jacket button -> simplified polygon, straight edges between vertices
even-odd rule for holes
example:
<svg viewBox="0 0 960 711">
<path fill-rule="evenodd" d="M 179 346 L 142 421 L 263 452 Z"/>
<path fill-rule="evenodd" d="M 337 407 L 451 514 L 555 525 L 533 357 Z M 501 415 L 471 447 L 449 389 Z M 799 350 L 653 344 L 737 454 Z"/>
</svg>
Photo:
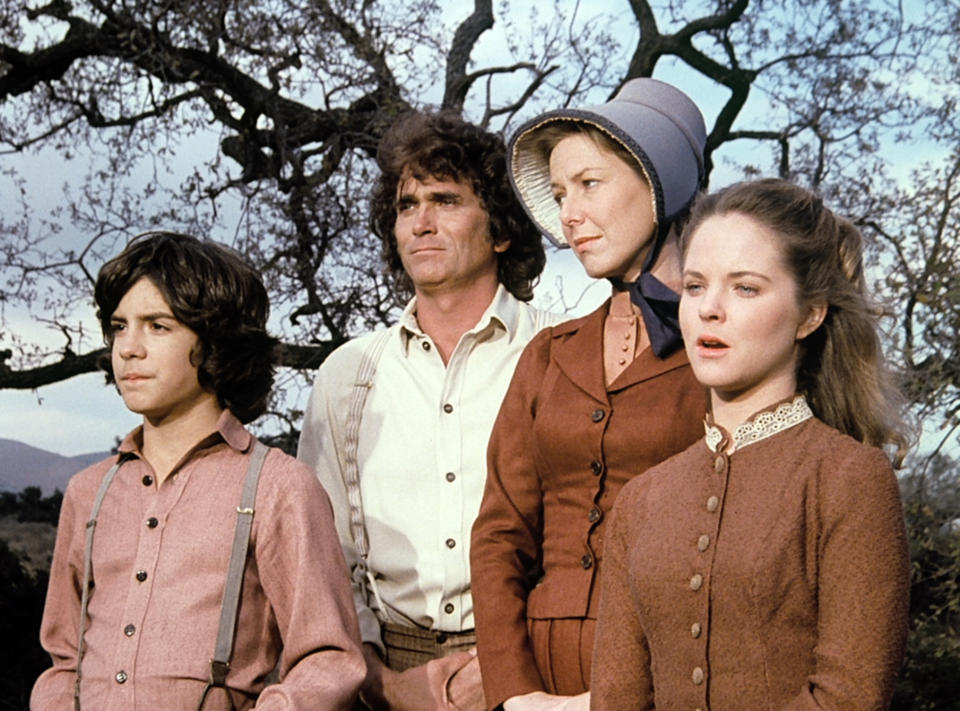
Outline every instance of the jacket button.
<svg viewBox="0 0 960 711">
<path fill-rule="evenodd" d="M 714 496 L 710 496 L 707 500 L 706 505 L 707 510 L 712 513 L 717 511 L 719 505 L 719 501 L 718 497 Z"/>
<path fill-rule="evenodd" d="M 593 422 L 598 423 L 604 419 L 605 415 L 605 411 L 601 408 L 597 408 L 591 413 L 591 418 Z"/>
<path fill-rule="evenodd" d="M 136 578 L 139 582 L 143 582 L 147 579 L 148 575 L 147 571 L 143 570 L 139 570 L 136 574 Z"/>
<path fill-rule="evenodd" d="M 147 527 L 152 529 L 157 527 L 158 525 L 158 519 L 154 517 L 151 517 L 147 519 L 146 523 Z"/>
<path fill-rule="evenodd" d="M 592 556 L 588 554 L 584 554 L 580 560 L 581 567 L 586 570 L 592 567 L 593 563 Z"/>
<path fill-rule="evenodd" d="M 456 541 L 452 538 L 448 538 L 445 543 L 446 545 L 449 549 L 453 549 L 456 545 Z"/>
<path fill-rule="evenodd" d="M 444 607 L 444 609 L 445 613 L 449 614 L 453 613 L 455 608 L 453 604 L 451 603 L 447 603 Z"/>
<path fill-rule="evenodd" d="M 701 623 L 696 622 L 691 625 L 691 635 L 693 639 L 699 638 L 702 630 Z"/>
<path fill-rule="evenodd" d="M 715 471 L 719 474 L 724 472 L 726 467 L 726 463 L 725 458 L 721 455 L 716 457 L 714 464 Z"/>
<path fill-rule="evenodd" d="M 445 476 L 446 481 L 451 482 L 455 481 L 457 475 L 453 472 L 447 472 Z"/>
<path fill-rule="evenodd" d="M 588 518 L 589 522 L 594 523 L 600 520 L 602 513 L 598 508 L 595 507 L 590 510 L 588 514 Z"/>
<path fill-rule="evenodd" d="M 423 342 L 422 340 L 422 346 L 423 350 L 427 351 L 431 350 L 431 346 L 429 342 L 429 341 L 424 340 Z"/>
<path fill-rule="evenodd" d="M 453 412 L 454 408 L 452 404 L 448 403 L 447 403 L 443 405 L 443 411 L 448 414 Z"/>
<path fill-rule="evenodd" d="M 709 535 L 705 534 L 699 537 L 697 544 L 697 548 L 699 552 L 704 552 L 708 549 L 710 540 Z"/>
<path fill-rule="evenodd" d="M 118 684 L 122 684 L 126 682 L 128 678 L 127 674 L 121 670 L 116 673 L 114 678 Z"/>
<path fill-rule="evenodd" d="M 126 636 L 131 637 L 135 634 L 136 629 L 133 624 L 129 624 L 124 627 L 123 631 Z"/>
<path fill-rule="evenodd" d="M 703 683 L 705 676 L 703 669 L 700 667 L 694 667 L 692 674 L 692 680 L 695 685 L 700 685 Z"/>
<path fill-rule="evenodd" d="M 689 583 L 691 591 L 698 591 L 701 587 L 703 582 L 703 578 L 701 574 L 697 573 L 692 576 Z"/>
<path fill-rule="evenodd" d="M 597 460 L 593 460 L 590 465 L 591 471 L 594 475 L 600 475 L 603 470 L 603 465 L 601 461 Z"/>
<path fill-rule="evenodd" d="M 143 476 L 142 481 L 143 485 L 147 487 L 151 486 L 153 483 L 153 478 L 150 474 Z"/>
</svg>

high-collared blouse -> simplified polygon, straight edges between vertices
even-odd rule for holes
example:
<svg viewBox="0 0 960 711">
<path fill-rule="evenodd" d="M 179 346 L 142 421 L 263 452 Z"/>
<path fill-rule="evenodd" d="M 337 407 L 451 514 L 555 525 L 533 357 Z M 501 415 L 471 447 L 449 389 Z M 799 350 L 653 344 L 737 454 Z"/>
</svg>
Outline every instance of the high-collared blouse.
<svg viewBox="0 0 960 711">
<path fill-rule="evenodd" d="M 860 443 L 815 419 L 802 397 L 755 416 L 730 434 L 708 425 L 706 438 L 625 487 L 614 510 L 609 535 L 593 664 L 591 709 L 672 709 L 696 711 L 837 709 L 872 711 L 888 707 L 904 649 L 908 619 L 909 570 L 904 521 L 896 478 L 883 451 Z"/>
</svg>

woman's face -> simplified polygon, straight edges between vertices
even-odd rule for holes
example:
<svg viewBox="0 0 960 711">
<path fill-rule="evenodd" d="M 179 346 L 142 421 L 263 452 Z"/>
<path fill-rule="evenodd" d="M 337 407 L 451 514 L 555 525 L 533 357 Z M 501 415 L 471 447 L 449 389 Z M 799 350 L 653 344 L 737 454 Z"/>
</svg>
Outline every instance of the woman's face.
<svg viewBox="0 0 960 711">
<path fill-rule="evenodd" d="M 585 134 L 571 134 L 558 142 L 550 154 L 549 165 L 552 192 L 559 205 L 564 236 L 589 275 L 594 278 L 611 277 L 632 281 L 638 277 L 656 228 L 655 207 L 650 187 L 632 166 Z"/>
<path fill-rule="evenodd" d="M 762 223 L 740 212 L 707 217 L 692 233 L 683 266 L 683 286 L 679 310 L 680 323 L 687 353 L 695 375 L 700 383 L 711 388 L 713 399 L 752 405 L 755 411 L 795 394 L 799 351 L 799 341 L 811 333 L 822 321 L 827 307 L 800 307 L 795 278 L 786 265 L 779 237 Z"/>
</svg>

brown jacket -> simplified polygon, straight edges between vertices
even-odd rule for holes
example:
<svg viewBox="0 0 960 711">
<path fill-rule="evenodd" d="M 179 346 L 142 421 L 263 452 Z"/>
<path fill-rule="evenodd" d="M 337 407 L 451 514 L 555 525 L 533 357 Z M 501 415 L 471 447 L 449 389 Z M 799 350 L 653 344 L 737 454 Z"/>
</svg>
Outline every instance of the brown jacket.
<svg viewBox="0 0 960 711">
<path fill-rule="evenodd" d="M 545 688 L 528 640 L 526 621 L 530 619 L 597 617 L 596 591 L 607 516 L 621 487 L 633 477 L 688 446 L 702 436 L 706 397 L 704 389 L 696 383 L 682 349 L 659 361 L 648 348 L 608 387 L 604 382 L 602 342 L 607 303 L 591 314 L 546 330 L 533 339 L 521 357 L 492 434 L 488 451 L 488 475 L 483 501 L 472 533 L 471 570 L 479 653 L 487 701 L 492 707 L 513 696 Z"/>
<path fill-rule="evenodd" d="M 701 441 L 624 488 L 611 519 L 593 664 L 591 709 L 801 710 L 870 711 L 888 708 L 907 637 L 909 574 L 904 524 L 896 479 L 882 450 L 860 444 L 816 419 L 810 419 L 738 450 L 732 455 L 715 454 Z"/>
</svg>

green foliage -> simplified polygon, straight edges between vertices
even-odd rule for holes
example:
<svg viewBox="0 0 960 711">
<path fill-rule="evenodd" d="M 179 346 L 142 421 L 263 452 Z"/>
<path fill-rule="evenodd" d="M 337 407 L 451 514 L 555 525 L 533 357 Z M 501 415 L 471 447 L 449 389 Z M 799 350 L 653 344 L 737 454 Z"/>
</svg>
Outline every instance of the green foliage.
<svg viewBox="0 0 960 711">
<path fill-rule="evenodd" d="M 936 455 L 901 479 L 912 566 L 911 605 L 911 629 L 906 657 L 892 707 L 894 711 L 948 711 L 960 709 L 960 473 L 955 462 L 941 455 Z"/>
<path fill-rule="evenodd" d="M 4 640 L 0 646 L 0 711 L 27 709 L 30 691 L 37 676 L 50 665 L 50 660 L 40 646 L 38 635 L 48 578 L 47 572 L 40 572 L 34 577 L 26 573 L 17 557 L 8 547 L 5 541 L 0 540 L 0 640 Z"/>
<path fill-rule="evenodd" d="M 57 525 L 63 494 L 60 490 L 56 490 L 50 497 L 42 497 L 42 490 L 38 487 L 32 486 L 26 488 L 18 494 L 11 492 L 0 492 L 0 516 L 15 515 L 18 521 L 25 522 L 41 522 Z"/>
</svg>

